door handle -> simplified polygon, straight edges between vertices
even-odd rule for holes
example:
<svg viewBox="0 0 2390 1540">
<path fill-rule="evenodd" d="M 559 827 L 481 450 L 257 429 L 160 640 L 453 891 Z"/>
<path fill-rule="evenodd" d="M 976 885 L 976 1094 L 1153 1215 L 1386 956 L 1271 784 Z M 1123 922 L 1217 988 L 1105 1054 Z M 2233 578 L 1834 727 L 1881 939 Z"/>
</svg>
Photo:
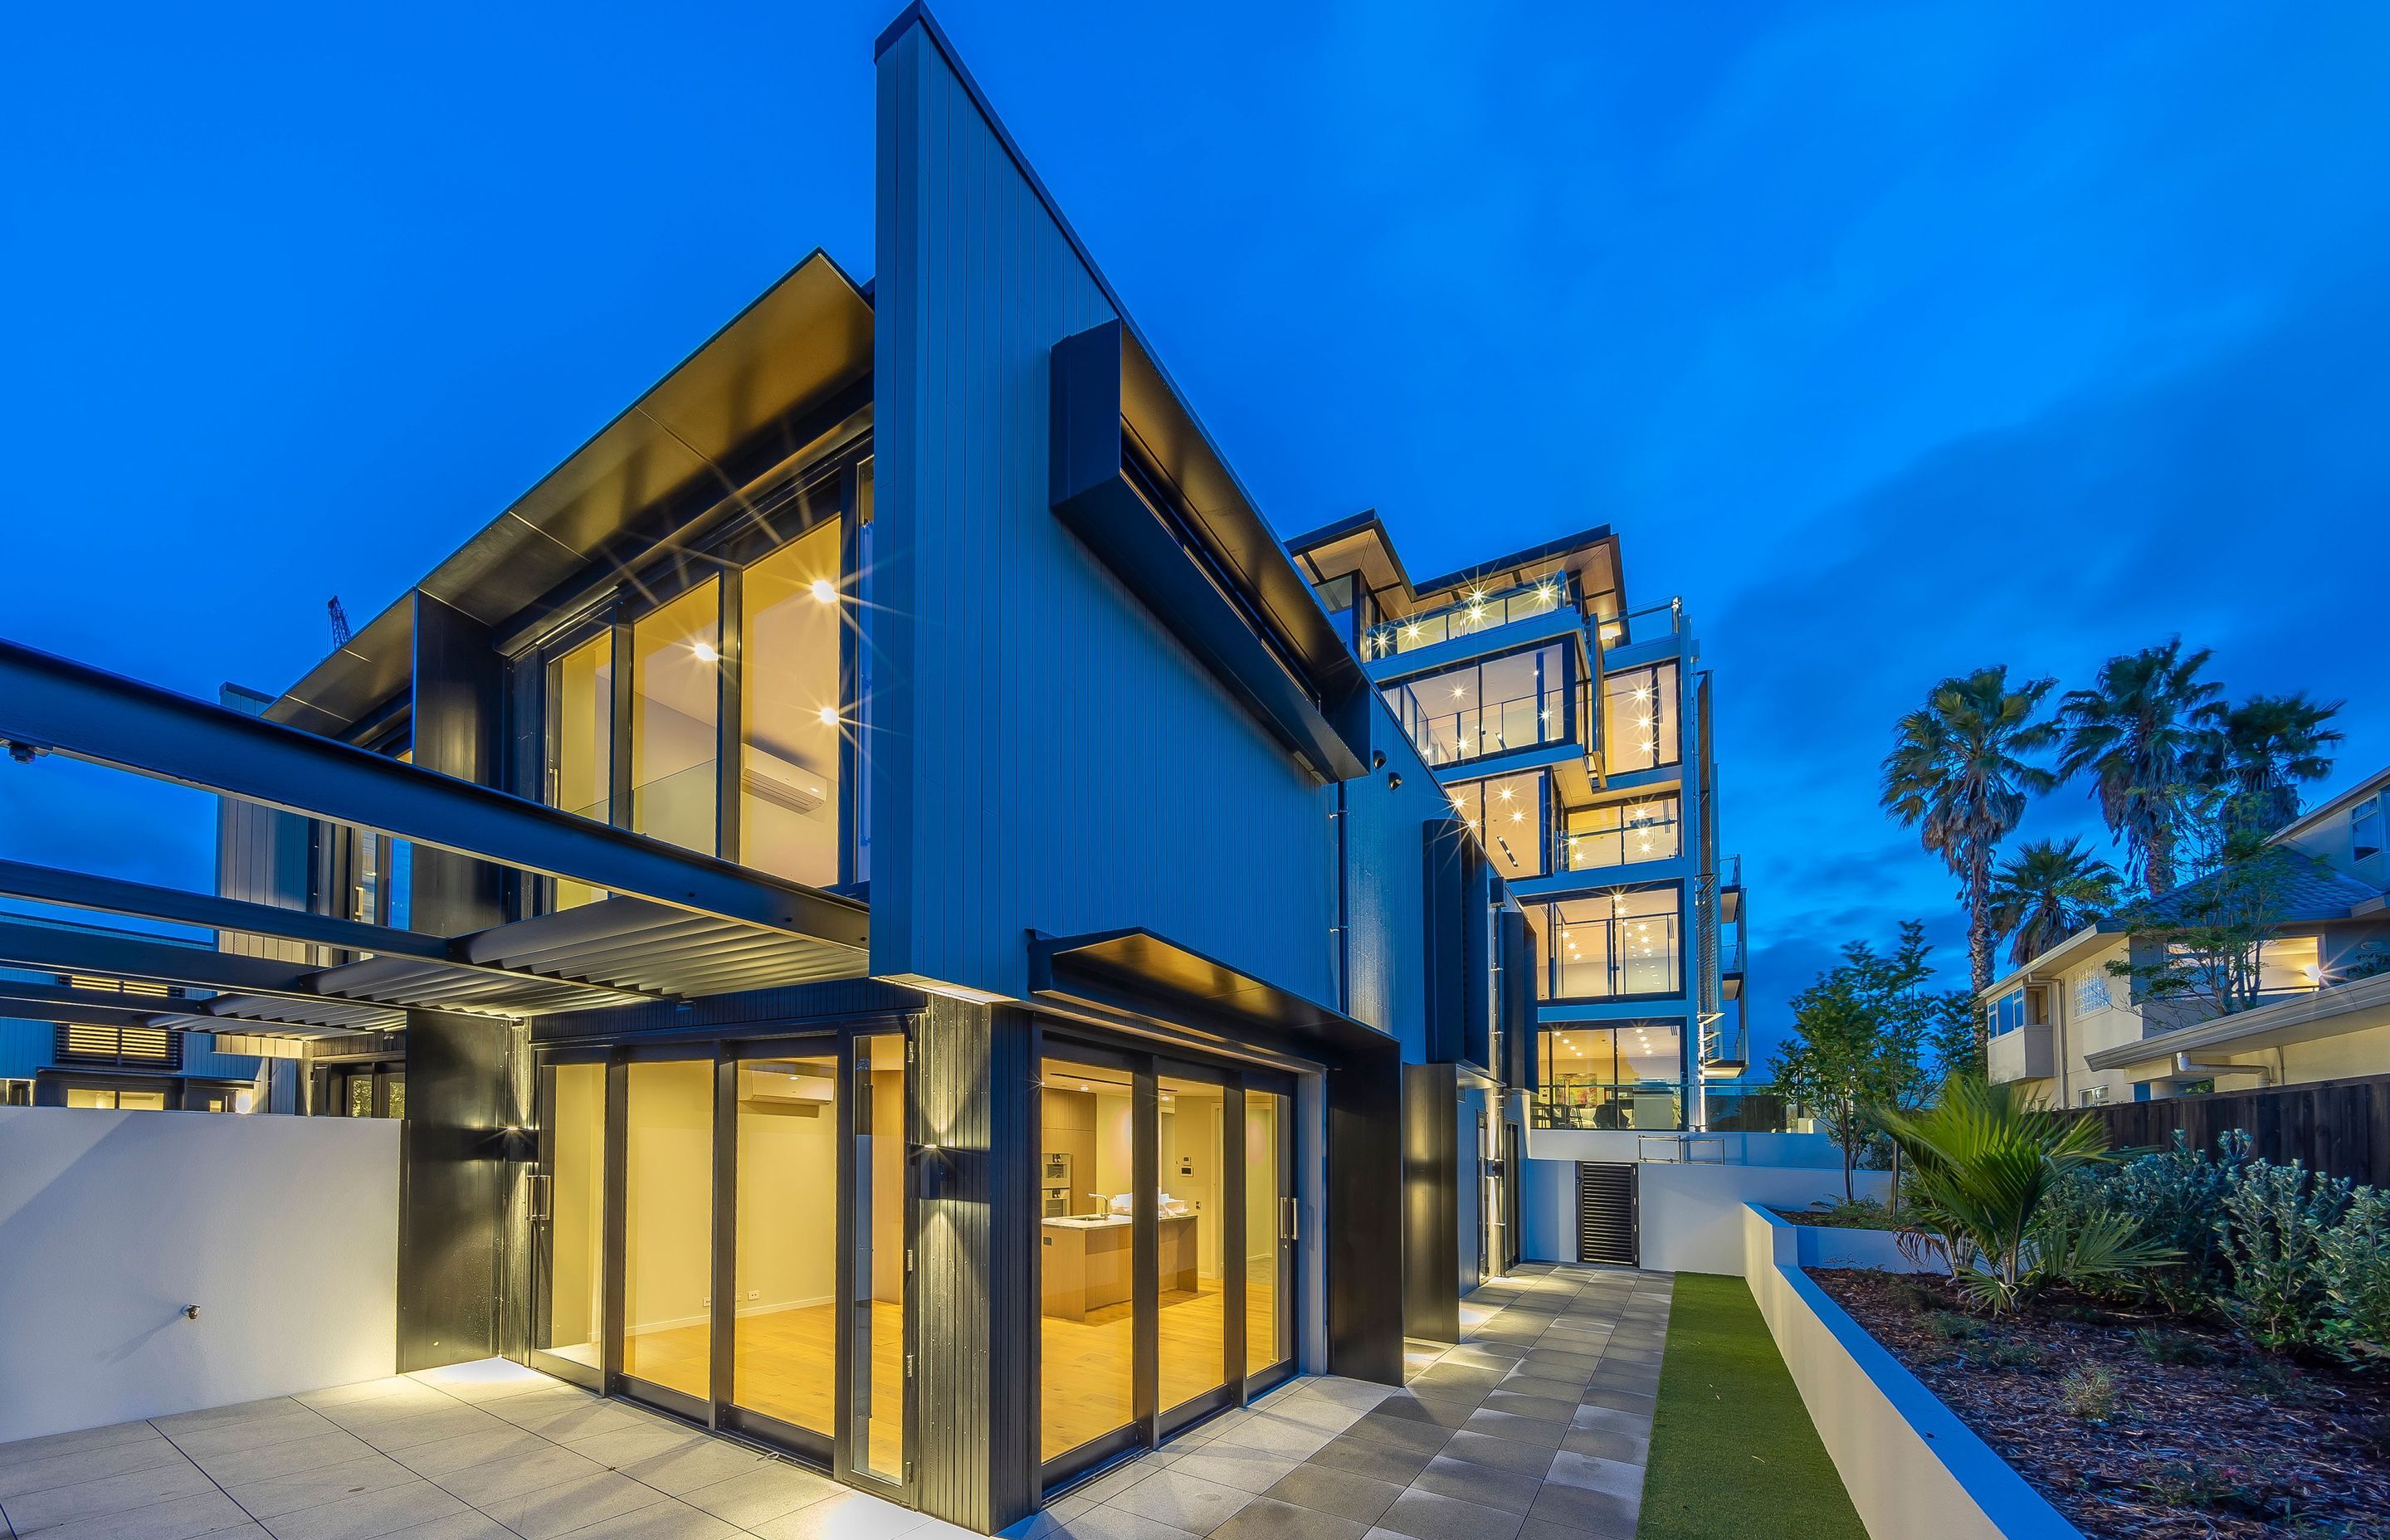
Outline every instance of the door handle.
<svg viewBox="0 0 2390 1540">
<path fill-rule="evenodd" d="M 551 1200 L 553 1177 L 550 1174 L 534 1172 L 528 1175 L 526 1196 L 529 1219 L 534 1222 L 544 1222 L 552 1219 Z"/>
<path fill-rule="evenodd" d="M 1281 1239 L 1289 1242 L 1300 1240 L 1299 1201 L 1292 1198 L 1281 1199 Z"/>
</svg>

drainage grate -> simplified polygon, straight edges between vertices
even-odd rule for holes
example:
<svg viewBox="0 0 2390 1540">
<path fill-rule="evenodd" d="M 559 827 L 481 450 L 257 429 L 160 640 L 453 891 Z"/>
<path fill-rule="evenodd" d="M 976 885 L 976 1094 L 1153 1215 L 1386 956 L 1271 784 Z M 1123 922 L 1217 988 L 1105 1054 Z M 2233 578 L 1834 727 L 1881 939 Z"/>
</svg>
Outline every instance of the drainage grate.
<svg viewBox="0 0 2390 1540">
<path fill-rule="evenodd" d="M 1578 1227 L 1577 1260 L 1582 1263 L 1638 1266 L 1636 1166 L 1629 1164 L 1577 1162 Z"/>
</svg>

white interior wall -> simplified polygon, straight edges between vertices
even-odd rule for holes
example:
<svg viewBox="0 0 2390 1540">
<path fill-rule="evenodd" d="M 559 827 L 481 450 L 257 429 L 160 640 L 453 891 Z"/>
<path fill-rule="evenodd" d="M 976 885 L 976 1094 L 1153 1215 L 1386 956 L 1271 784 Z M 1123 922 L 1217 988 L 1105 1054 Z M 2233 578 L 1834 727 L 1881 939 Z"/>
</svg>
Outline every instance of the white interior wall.
<svg viewBox="0 0 2390 1540">
<path fill-rule="evenodd" d="M 394 1372 L 399 1123 L 384 1120 L 0 1107 L 0 1298 L 8 1307 L 0 1338 L 0 1442 L 291 1393 L 385 1376 Z"/>
</svg>

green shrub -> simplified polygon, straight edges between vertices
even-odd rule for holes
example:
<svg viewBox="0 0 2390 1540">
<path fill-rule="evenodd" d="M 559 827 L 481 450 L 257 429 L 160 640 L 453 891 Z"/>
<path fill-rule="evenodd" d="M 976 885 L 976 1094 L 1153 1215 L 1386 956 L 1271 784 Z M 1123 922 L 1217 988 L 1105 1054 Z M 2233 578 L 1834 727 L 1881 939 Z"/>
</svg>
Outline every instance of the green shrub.
<svg viewBox="0 0 2390 1540">
<path fill-rule="evenodd" d="M 2127 1274 L 2110 1292 L 2136 1298 L 2179 1315 L 2218 1313 L 2230 1284 L 2219 1222 L 2223 1201 L 2249 1161 L 2247 1135 L 2235 1131 L 2219 1137 L 2215 1157 L 2191 1148 L 2187 1136 L 2178 1130 L 2169 1149 L 2096 1173 L 2097 1200 L 2112 1211 L 2135 1216 L 2147 1238 L 2177 1253 L 2175 1260 Z"/>
<path fill-rule="evenodd" d="M 2332 1300 L 2326 1289 L 2323 1261 L 2325 1237 L 2351 1204 L 2351 1186 L 2344 1180 L 2315 1177 L 2300 1164 L 2279 1165 L 2255 1160 L 2242 1168 L 2222 1200 L 2224 1249 L 2232 1271 L 2232 1290 L 2225 1309 L 2240 1328 L 2260 1344 L 2278 1349 L 2319 1343 L 2332 1316 Z"/>
<path fill-rule="evenodd" d="M 2357 1188 L 2338 1224 L 2323 1235 L 2319 1244 L 2321 1277 L 2327 1314 L 2321 1335 L 2326 1347 L 2355 1368 L 2390 1368 L 2390 1193 L 2370 1187 Z"/>
<path fill-rule="evenodd" d="M 1923 1322 L 1923 1328 L 1930 1334 L 1943 1341 L 1962 1341 L 1978 1336 L 1985 1329 L 1983 1324 L 1972 1317 L 1953 1311 L 1936 1310 Z"/>
</svg>

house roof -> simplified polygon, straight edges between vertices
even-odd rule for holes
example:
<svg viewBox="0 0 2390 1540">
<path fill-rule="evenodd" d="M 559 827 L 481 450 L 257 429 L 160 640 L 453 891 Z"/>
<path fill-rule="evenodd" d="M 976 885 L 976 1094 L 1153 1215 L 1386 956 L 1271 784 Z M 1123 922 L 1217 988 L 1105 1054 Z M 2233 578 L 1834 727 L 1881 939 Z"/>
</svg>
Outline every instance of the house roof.
<svg viewBox="0 0 2390 1540">
<path fill-rule="evenodd" d="M 2281 921 L 2292 923 L 2308 923 L 2349 918 L 2356 908 L 2382 898 L 2382 890 L 2318 863 L 2294 866 L 2282 879 L 2279 899 Z M 2147 908 L 2163 918 L 2180 920 L 2194 899 L 2216 882 L 2215 873 L 2177 887 L 2152 902 Z"/>
<path fill-rule="evenodd" d="M 2390 1023 L 2390 973 L 2301 993 L 2286 999 L 2101 1049 L 2086 1055 L 2085 1063 L 2093 1070 L 2121 1069 L 2154 1060 L 2169 1060 L 2178 1052 L 2220 1047 L 2231 1052 L 2252 1051 L 2370 1029 Z"/>
</svg>

